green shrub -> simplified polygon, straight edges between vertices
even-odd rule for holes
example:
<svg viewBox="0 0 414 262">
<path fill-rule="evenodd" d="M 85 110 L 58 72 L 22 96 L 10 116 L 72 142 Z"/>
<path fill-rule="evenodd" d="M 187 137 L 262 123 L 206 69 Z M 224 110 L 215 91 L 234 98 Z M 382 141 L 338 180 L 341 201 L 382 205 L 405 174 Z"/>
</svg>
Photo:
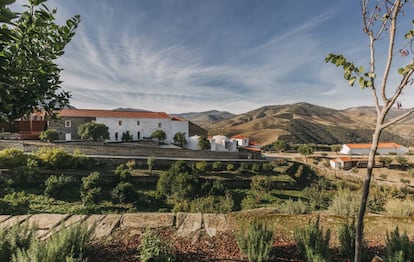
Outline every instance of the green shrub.
<svg viewBox="0 0 414 262">
<path fill-rule="evenodd" d="M 25 223 L 21 224 L 17 224 L 11 227 L 0 228 L 0 261 L 12 261 L 12 258 L 20 248 L 25 250 L 28 249 L 33 238 L 35 236 L 36 228 L 35 226 L 29 227 L 29 223 Z"/>
<path fill-rule="evenodd" d="M 394 216 L 405 217 L 411 216 L 414 215 L 414 201 L 410 199 L 402 199 L 392 198 L 394 199 L 390 199 L 385 203 L 384 208 L 387 214 Z"/>
<path fill-rule="evenodd" d="M 331 193 L 322 186 L 322 185 L 313 184 L 309 187 L 306 187 L 303 191 L 304 195 L 308 200 L 310 204 L 310 209 L 312 210 L 316 210 L 327 209 L 331 201 Z"/>
<path fill-rule="evenodd" d="M 39 137 L 41 141 L 42 140 L 45 141 L 52 142 L 59 139 L 59 135 L 56 129 L 49 129 L 42 131 Z"/>
<path fill-rule="evenodd" d="M 246 163 L 241 163 L 238 169 L 239 172 L 245 172 L 249 170 L 248 164 Z"/>
<path fill-rule="evenodd" d="M 50 197 L 57 199 L 62 199 L 62 196 L 63 198 L 65 193 L 64 189 L 72 182 L 72 178 L 67 176 L 62 175 L 60 176 L 52 175 L 48 177 L 44 183 L 46 187 L 45 186 L 44 194 Z"/>
<path fill-rule="evenodd" d="M 261 262 L 270 260 L 270 252 L 272 248 L 273 242 L 273 231 L 262 223 L 256 222 L 250 223 L 246 226 L 242 226 L 240 230 L 235 232 L 237 243 L 242 252 L 247 256 L 249 262 Z"/>
<path fill-rule="evenodd" d="M 203 172 L 207 171 L 208 165 L 209 164 L 205 161 L 199 161 L 201 162 L 197 162 L 195 166 L 196 170 L 202 172 Z"/>
<path fill-rule="evenodd" d="M 355 253 L 355 246 L 356 232 L 355 221 L 354 218 L 350 224 L 348 220 L 346 223 L 342 224 L 338 231 L 339 247 L 340 252 L 348 259 L 351 261 L 355 260 L 354 259 Z M 367 251 L 367 244 L 364 240 L 362 248 L 362 261 L 369 261 Z"/>
<path fill-rule="evenodd" d="M 129 182 L 121 182 L 117 184 L 117 185 L 113 190 L 111 194 L 112 198 L 112 200 L 116 203 L 130 203 L 136 201 L 137 201 L 137 194 L 133 185 Z"/>
<path fill-rule="evenodd" d="M 147 163 L 149 173 L 150 171 L 151 173 L 156 159 L 154 156 L 149 156 L 147 159 Z"/>
<path fill-rule="evenodd" d="M 400 182 L 406 184 L 410 184 L 411 181 L 409 180 L 410 179 L 400 178 Z"/>
<path fill-rule="evenodd" d="M 30 206 L 30 199 L 28 195 L 27 195 L 23 192 L 14 192 L 4 196 L 3 199 L 0 199 L 0 214 L 18 215 L 23 214 L 27 214 L 29 210 Z"/>
<path fill-rule="evenodd" d="M 299 253 L 307 259 L 307 261 L 321 262 L 324 261 L 330 261 L 330 252 L 329 248 L 330 234 L 331 234 L 329 228 L 324 235 L 323 229 L 319 226 L 320 218 L 319 215 L 313 224 L 310 220 L 307 227 L 303 229 L 295 229 L 294 236 Z"/>
<path fill-rule="evenodd" d="M 259 165 L 260 164 L 254 163 L 251 168 L 251 171 L 255 173 L 259 173 L 261 169 L 261 166 Z"/>
<path fill-rule="evenodd" d="M 409 239 L 406 231 L 401 236 L 397 226 L 394 231 L 390 233 L 388 231 L 387 234 L 385 253 L 385 261 L 393 262 L 397 262 L 414 261 L 414 245 Z"/>
<path fill-rule="evenodd" d="M 60 231 L 53 233 L 51 237 L 44 241 L 38 239 L 33 236 L 31 239 L 30 244 L 28 248 L 18 248 L 12 259 L 13 262 L 29 262 L 33 261 L 52 262 L 84 261 L 84 252 L 87 251 L 95 227 L 88 228 L 88 224 L 85 222 L 76 225 L 61 229 Z"/>
<path fill-rule="evenodd" d="M 233 200 L 229 194 L 226 194 L 226 196 L 219 196 L 213 195 L 194 199 L 190 204 L 190 211 L 194 213 L 225 213 L 223 214 L 230 213 L 233 209 L 234 205 L 234 201 Z"/>
<path fill-rule="evenodd" d="M 251 195 L 248 195 L 242 200 L 241 205 L 242 210 L 244 210 L 253 209 L 258 207 L 261 200 Z"/>
<path fill-rule="evenodd" d="M 219 161 L 215 162 L 214 162 L 212 166 L 212 170 L 214 171 L 218 171 L 222 170 L 222 163 Z"/>
<path fill-rule="evenodd" d="M 155 262 L 165 262 L 176 261 L 174 253 L 173 245 L 170 243 L 162 240 L 159 234 L 152 230 L 148 228 L 144 230 L 144 234 L 141 237 L 141 243 L 138 248 L 140 255 L 139 257 L 142 262 L 154 261 Z"/>
<path fill-rule="evenodd" d="M 265 172 L 271 172 L 273 169 L 273 165 L 271 163 L 267 162 L 265 163 L 263 163 L 262 166 L 262 170 Z"/>
<path fill-rule="evenodd" d="M 263 176 L 255 175 L 257 176 L 253 176 L 251 180 L 250 187 L 253 194 L 260 198 L 262 198 L 267 194 L 269 193 L 271 189 L 272 181 L 270 177 L 268 176 Z"/>
<path fill-rule="evenodd" d="M 360 195 L 347 189 L 339 189 L 335 194 L 329 207 L 329 210 L 340 216 L 354 216 L 358 213 L 360 202 Z"/>
<path fill-rule="evenodd" d="M 119 181 L 124 182 L 129 182 L 131 179 L 131 171 L 129 167 L 125 164 L 118 165 L 114 172 L 114 173 L 117 177 L 118 175 Z"/>
<path fill-rule="evenodd" d="M 283 212 L 290 215 L 306 214 L 310 212 L 310 208 L 308 204 L 300 199 L 296 201 L 290 199 L 286 201 L 282 207 Z"/>
<path fill-rule="evenodd" d="M 71 168 L 72 166 L 72 159 L 71 155 L 62 148 L 54 147 L 44 147 L 37 149 L 33 154 L 39 161 L 39 165 L 47 168 L 54 169 Z"/>
<path fill-rule="evenodd" d="M 24 153 L 24 151 L 20 149 L 14 148 L 7 148 L 0 151 L 0 166 L 10 168 L 12 168 L 26 165 L 27 157 Z"/>
<path fill-rule="evenodd" d="M 385 174 L 381 173 L 380 176 L 380 178 L 386 180 L 388 176 Z"/>
<path fill-rule="evenodd" d="M 101 181 L 100 173 L 98 172 L 91 172 L 89 176 L 85 177 L 82 178 L 82 182 L 80 191 L 81 199 L 84 205 L 88 205 L 95 204 L 97 203 L 100 197 L 101 193 L 101 189 L 100 185 Z"/>
<path fill-rule="evenodd" d="M 234 165 L 230 163 L 230 164 L 227 165 L 226 168 L 227 171 L 234 171 L 235 170 L 235 166 Z"/>
</svg>

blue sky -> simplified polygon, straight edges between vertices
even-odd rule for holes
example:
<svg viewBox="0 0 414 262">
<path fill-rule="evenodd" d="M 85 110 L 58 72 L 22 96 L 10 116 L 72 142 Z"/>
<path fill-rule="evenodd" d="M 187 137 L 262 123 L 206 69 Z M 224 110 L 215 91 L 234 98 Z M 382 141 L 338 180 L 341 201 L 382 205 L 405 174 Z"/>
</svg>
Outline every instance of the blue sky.
<svg viewBox="0 0 414 262">
<path fill-rule="evenodd" d="M 234 113 L 242 113 L 262 106 L 300 102 L 307 102 L 337 109 L 373 104 L 369 90 L 362 90 L 357 87 L 348 87 L 341 70 L 323 61 L 328 52 L 341 53 L 361 65 L 366 66 L 368 60 L 367 53 L 368 42 L 361 29 L 360 5 L 358 0 L 308 0 L 101 0 L 74 0 L 66 1 L 50 0 L 46 3 L 50 8 L 57 7 L 58 22 L 79 13 L 82 20 L 74 38 L 58 62 L 64 70 L 62 74 L 63 88 L 72 94 L 71 105 L 80 108 L 111 109 L 118 107 L 126 107 L 173 113 L 206 111 L 211 109 L 224 110 Z M 411 90 L 402 98 L 403 106 L 413 106 L 414 95 Z"/>
</svg>

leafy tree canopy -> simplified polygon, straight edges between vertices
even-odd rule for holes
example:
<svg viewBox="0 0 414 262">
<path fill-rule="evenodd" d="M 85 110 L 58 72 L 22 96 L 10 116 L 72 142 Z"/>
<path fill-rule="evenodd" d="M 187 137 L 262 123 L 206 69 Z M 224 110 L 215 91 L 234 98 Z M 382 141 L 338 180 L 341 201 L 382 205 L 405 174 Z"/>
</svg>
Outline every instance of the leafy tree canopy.
<svg viewBox="0 0 414 262">
<path fill-rule="evenodd" d="M 173 140 L 174 138 L 174 144 L 178 145 L 178 146 L 182 147 L 187 144 L 187 142 L 185 136 L 185 132 L 178 132 L 174 135 Z"/>
<path fill-rule="evenodd" d="M 67 20 L 63 26 L 56 24 L 55 19 L 56 9 L 50 10 L 45 5 L 46 0 L 30 0 L 22 13 L 16 14 L 6 7 L 14 1 L 8 0 L 0 0 L 0 7 L 1 21 L 2 25 L 0 33 L 0 120 L 12 122 L 37 108 L 43 108 L 49 112 L 59 109 L 68 104 L 70 96 L 69 92 L 61 91 L 61 85 L 60 74 L 61 70 L 55 62 L 58 58 L 64 54 L 64 49 L 71 40 L 80 21 L 80 17 L 77 15 Z"/>
<path fill-rule="evenodd" d="M 159 142 L 164 141 L 166 138 L 166 133 L 162 130 L 157 130 L 155 131 L 151 134 L 151 138 L 159 140 L 157 141 Z"/>
<path fill-rule="evenodd" d="M 83 124 L 78 127 L 78 134 L 82 139 L 95 140 L 102 140 L 109 139 L 109 134 L 108 127 L 104 124 L 92 122 L 88 122 L 88 123 Z"/>
<path fill-rule="evenodd" d="M 198 144 L 198 148 L 201 150 L 209 150 L 211 148 L 210 141 L 206 138 L 208 137 L 202 136 L 199 139 Z"/>
</svg>

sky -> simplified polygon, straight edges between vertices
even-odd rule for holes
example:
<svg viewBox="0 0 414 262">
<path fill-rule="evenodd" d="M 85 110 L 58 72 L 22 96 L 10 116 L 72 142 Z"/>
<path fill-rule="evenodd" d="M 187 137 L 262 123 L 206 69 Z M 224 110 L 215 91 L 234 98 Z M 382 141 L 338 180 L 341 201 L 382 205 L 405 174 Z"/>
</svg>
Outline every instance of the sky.
<svg viewBox="0 0 414 262">
<path fill-rule="evenodd" d="M 358 86 L 350 87 L 344 79 L 342 70 L 324 61 L 325 56 L 330 53 L 342 54 L 359 65 L 368 66 L 368 41 L 362 30 L 359 0 L 353 0 L 133 0 L 72 0 L 68 1 L 50 0 L 46 4 L 50 9 L 57 8 L 57 21 L 61 23 L 75 14 L 81 15 L 81 22 L 73 39 L 58 62 L 62 69 L 63 89 L 72 93 L 71 104 L 77 108 L 110 109 L 121 107 L 176 113 L 216 110 L 243 113 L 263 106 L 306 102 L 332 108 L 342 109 L 350 107 L 374 105 L 370 90 L 361 90 Z M 407 91 L 400 100 L 405 107 L 414 105 L 414 91 Z M 408 14 L 413 14 L 413 7 L 409 6 Z"/>
</svg>

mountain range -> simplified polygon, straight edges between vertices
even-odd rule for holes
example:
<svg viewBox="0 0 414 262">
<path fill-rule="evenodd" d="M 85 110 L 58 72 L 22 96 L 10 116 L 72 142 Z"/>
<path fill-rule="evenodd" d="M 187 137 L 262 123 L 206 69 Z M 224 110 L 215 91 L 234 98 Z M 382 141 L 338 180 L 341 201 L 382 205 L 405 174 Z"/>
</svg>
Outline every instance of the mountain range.
<svg viewBox="0 0 414 262">
<path fill-rule="evenodd" d="M 245 135 L 253 139 L 258 141 L 263 145 L 268 145 L 278 140 L 282 140 L 294 143 L 337 144 L 348 143 L 355 143 L 370 142 L 375 125 L 376 119 L 375 107 L 356 107 L 344 109 L 333 109 L 307 103 L 294 103 L 296 104 L 276 105 L 272 105 L 266 106 L 241 114 L 236 115 L 232 113 L 213 110 L 205 112 L 195 112 L 179 114 L 170 114 L 185 118 L 208 130 L 210 136 L 220 134 L 228 136 L 239 134 Z M 390 127 L 382 133 L 382 141 L 395 142 L 406 145 L 410 145 L 414 140 L 414 114 L 404 120 Z M 405 113 L 409 109 L 401 109 L 393 108 L 389 113 L 389 119 Z"/>
</svg>

